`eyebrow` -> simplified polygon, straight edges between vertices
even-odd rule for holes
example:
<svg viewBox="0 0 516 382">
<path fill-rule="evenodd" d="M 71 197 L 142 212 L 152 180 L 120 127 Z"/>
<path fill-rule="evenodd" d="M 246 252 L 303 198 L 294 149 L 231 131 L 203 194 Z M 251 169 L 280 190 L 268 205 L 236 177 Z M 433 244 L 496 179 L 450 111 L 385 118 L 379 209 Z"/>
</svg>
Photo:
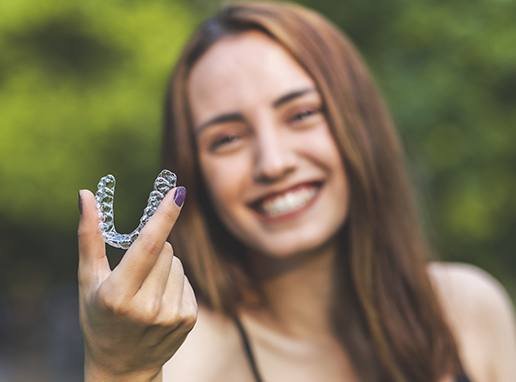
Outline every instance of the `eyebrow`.
<svg viewBox="0 0 516 382">
<path fill-rule="evenodd" d="M 309 87 L 311 88 L 306 88 L 290 92 L 282 96 L 275 100 L 272 104 L 274 108 L 277 108 L 284 104 L 289 102 L 290 101 L 300 97 L 308 93 L 315 92 L 315 88 Z"/>
<path fill-rule="evenodd" d="M 224 113 L 212 118 L 195 128 L 195 134 L 197 135 L 207 128 L 214 125 L 222 123 L 231 122 L 240 122 L 245 120 L 244 116 L 240 113 L 236 112 L 231 112 L 229 113 Z M 288 93 L 281 96 L 272 102 L 272 106 L 276 109 L 285 104 L 295 99 L 305 95 L 317 91 L 312 87 L 292 91 Z"/>
</svg>

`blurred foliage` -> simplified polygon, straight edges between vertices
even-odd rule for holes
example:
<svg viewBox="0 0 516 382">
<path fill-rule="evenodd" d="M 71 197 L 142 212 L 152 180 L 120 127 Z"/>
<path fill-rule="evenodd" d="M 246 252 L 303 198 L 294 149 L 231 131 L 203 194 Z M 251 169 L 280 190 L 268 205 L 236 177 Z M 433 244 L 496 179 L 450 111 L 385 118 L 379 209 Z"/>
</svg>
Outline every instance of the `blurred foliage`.
<svg viewBox="0 0 516 382">
<path fill-rule="evenodd" d="M 193 19 L 188 9 L 181 4 L 162 1 L 133 2 L 121 1 L 66 2 L 53 0 L 38 4 L 33 1 L 23 0 L 15 2 L 3 2 L 0 11 L 3 21 L 0 25 L 0 85 L 0 106 L 2 137 L 0 149 L 0 171 L 2 182 L 0 198 L 4 218 L 31 225 L 51 224 L 65 228 L 78 212 L 69 206 L 76 203 L 75 191 L 80 187 L 91 187 L 100 175 L 113 170 L 123 184 L 138 185 L 140 176 L 157 166 L 162 99 L 166 79 L 173 60 L 192 27 Z"/>
<path fill-rule="evenodd" d="M 81 188 L 94 189 L 100 176 L 112 172 L 118 179 L 117 220 L 121 230 L 130 230 L 139 217 L 159 164 L 163 96 L 171 67 L 184 41 L 199 21 L 219 6 L 217 1 L 114 0 L 104 1 L 0 1 L 0 232 L 0 286 L 4 301 L 17 301 L 25 307 L 16 318 L 30 332 L 31 319 L 39 319 L 33 308 L 57 287 L 74 284 L 76 263 L 75 234 L 77 215 L 76 191 Z M 516 297 L 516 197 L 516 148 L 516 22 L 516 2 L 500 0 L 482 1 L 453 0 L 432 2 L 420 0 L 367 1 L 363 0 L 307 0 L 299 2 L 322 12 L 350 35 L 370 66 L 391 109 L 407 151 L 408 164 L 420 192 L 423 215 L 430 235 L 443 259 L 475 263 L 495 275 Z M 3 311 L 0 298 L 0 320 Z"/>
</svg>

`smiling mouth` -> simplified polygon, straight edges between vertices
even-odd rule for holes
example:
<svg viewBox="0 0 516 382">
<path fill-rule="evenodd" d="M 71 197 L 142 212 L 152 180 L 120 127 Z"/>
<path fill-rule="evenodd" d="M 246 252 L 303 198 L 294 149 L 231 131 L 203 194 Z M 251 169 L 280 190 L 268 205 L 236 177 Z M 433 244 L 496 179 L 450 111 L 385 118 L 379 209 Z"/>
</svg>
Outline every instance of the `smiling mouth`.
<svg viewBox="0 0 516 382">
<path fill-rule="evenodd" d="M 259 213 L 263 218 L 272 219 L 288 217 L 295 215 L 305 209 L 314 202 L 322 185 L 320 182 L 313 182 L 311 183 L 304 183 L 291 188 L 283 192 L 272 195 L 259 200 L 251 205 L 253 209 Z"/>
</svg>

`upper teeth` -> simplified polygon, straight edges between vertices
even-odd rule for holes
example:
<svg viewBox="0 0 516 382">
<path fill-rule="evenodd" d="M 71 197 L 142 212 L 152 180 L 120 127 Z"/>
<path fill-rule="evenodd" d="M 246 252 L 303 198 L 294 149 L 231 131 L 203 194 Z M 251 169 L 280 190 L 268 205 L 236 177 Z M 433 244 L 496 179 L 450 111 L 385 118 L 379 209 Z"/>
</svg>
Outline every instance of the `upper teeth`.
<svg viewBox="0 0 516 382">
<path fill-rule="evenodd" d="M 310 188 L 303 188 L 296 190 L 290 191 L 281 195 L 265 200 L 261 206 L 263 211 L 269 215 L 274 216 L 287 213 L 300 208 L 305 205 L 315 195 L 316 191 L 315 186 Z"/>
</svg>

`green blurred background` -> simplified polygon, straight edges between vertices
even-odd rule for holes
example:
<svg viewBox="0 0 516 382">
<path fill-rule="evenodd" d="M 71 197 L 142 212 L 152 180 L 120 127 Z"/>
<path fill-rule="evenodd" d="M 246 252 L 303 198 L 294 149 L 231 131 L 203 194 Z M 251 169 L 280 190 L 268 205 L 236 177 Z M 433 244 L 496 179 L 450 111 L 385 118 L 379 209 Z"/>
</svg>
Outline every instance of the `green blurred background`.
<svg viewBox="0 0 516 382">
<path fill-rule="evenodd" d="M 100 176 L 113 172 L 120 186 L 117 196 L 117 222 L 122 232 L 132 230 L 141 213 L 153 180 L 158 171 L 163 99 L 167 78 L 183 43 L 196 25 L 221 5 L 218 1 L 113 0 L 67 1 L 0 0 L 0 381 L 81 381 L 82 348 L 77 318 L 76 279 L 77 255 L 76 251 L 77 191 L 81 188 L 93 189 Z M 393 113 L 407 151 L 412 176 L 418 188 L 425 225 L 436 249 L 444 260 L 473 263 L 493 274 L 516 297 L 516 106 L 516 2 L 499 0 L 482 1 L 364 0 L 321 0 L 299 2 L 322 12 L 349 34 L 368 62 Z"/>
</svg>

